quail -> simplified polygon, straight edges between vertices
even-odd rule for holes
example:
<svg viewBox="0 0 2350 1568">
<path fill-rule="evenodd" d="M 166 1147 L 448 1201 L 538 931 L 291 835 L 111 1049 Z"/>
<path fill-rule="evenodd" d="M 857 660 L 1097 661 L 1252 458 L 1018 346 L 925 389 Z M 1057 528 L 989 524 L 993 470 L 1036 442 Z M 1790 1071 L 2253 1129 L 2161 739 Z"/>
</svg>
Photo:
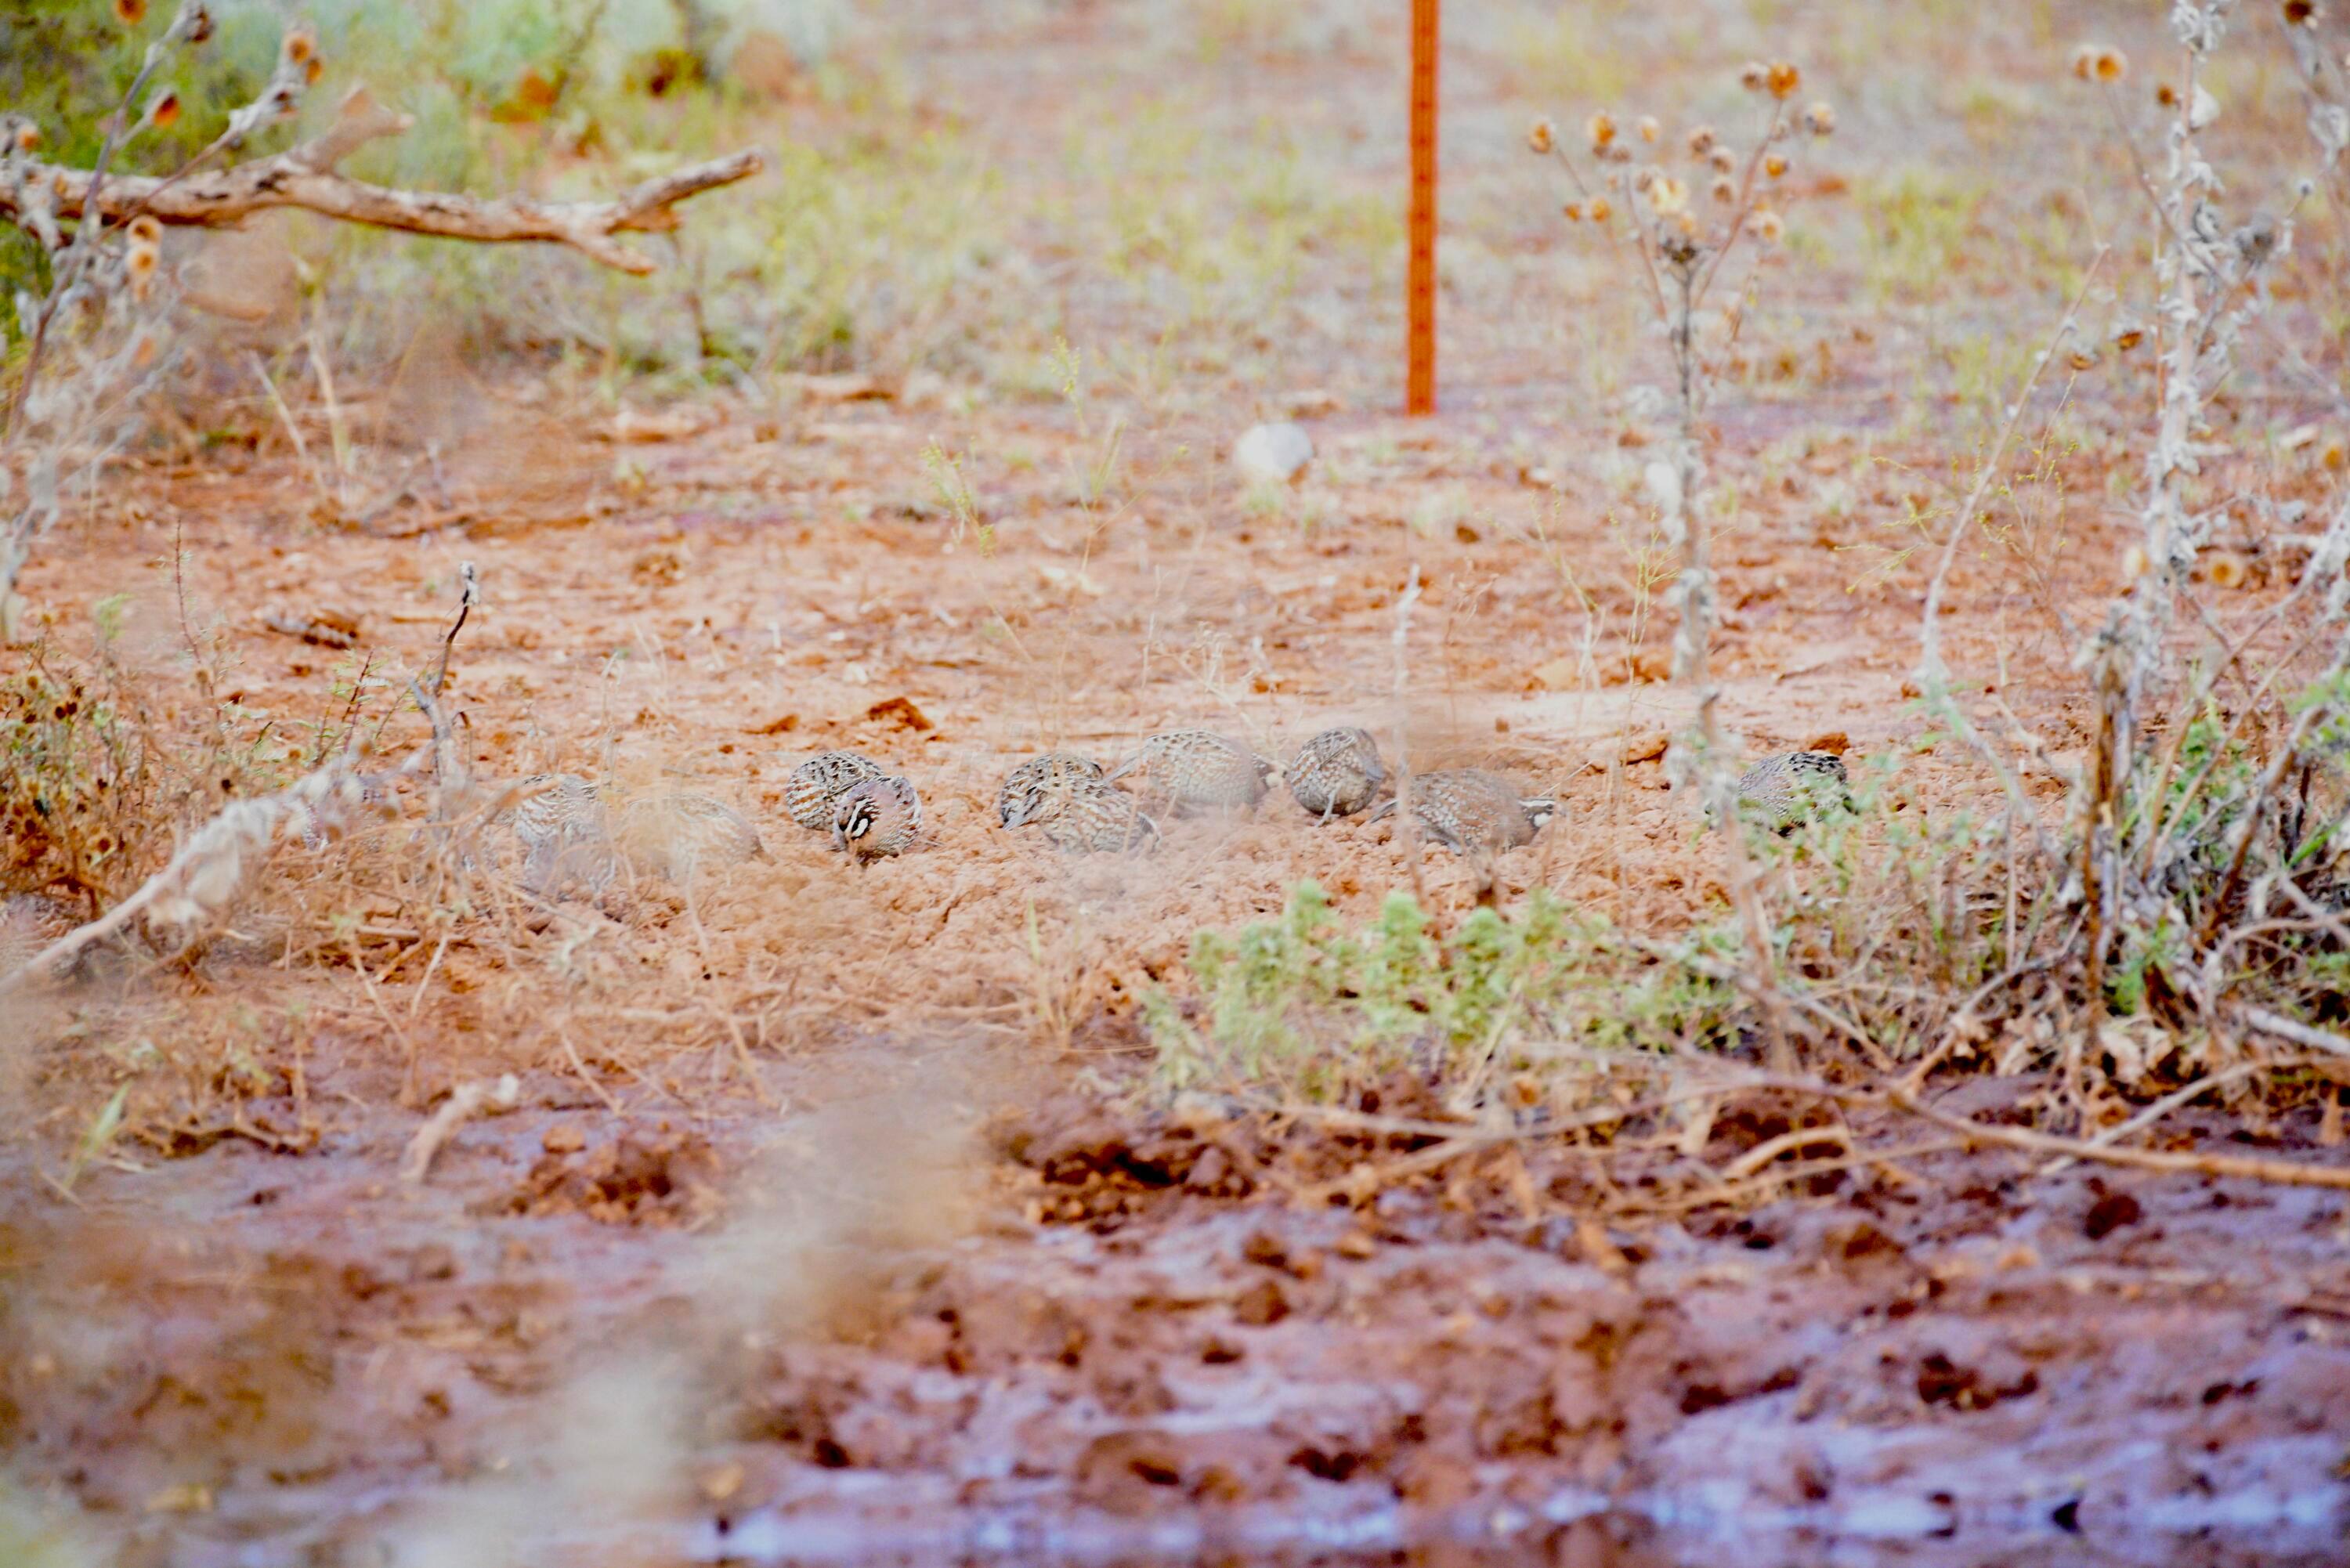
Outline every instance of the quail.
<svg viewBox="0 0 2350 1568">
<path fill-rule="evenodd" d="M 527 776 L 514 786 L 515 798 L 491 819 L 510 828 L 524 850 L 523 886 L 536 891 L 551 891 L 565 880 L 575 880 L 597 896 L 608 889 L 619 870 L 619 856 L 612 841 L 602 790 L 575 774 L 543 774 Z"/>
<path fill-rule="evenodd" d="M 1527 844 L 1555 812 L 1556 801 L 1548 797 L 1523 797 L 1505 777 L 1478 770 L 1456 770 L 1416 775 L 1409 783 L 1414 815 L 1430 836 L 1461 854 L 1488 854 Z M 1392 813 L 1398 804 L 1391 800 L 1372 815 L 1374 822 Z"/>
<path fill-rule="evenodd" d="M 1738 780 L 1735 791 L 1741 815 L 1781 834 L 1792 833 L 1801 823 L 1830 806 L 1850 807 L 1847 770 L 1840 756 L 1826 752 L 1799 751 L 1759 761 Z"/>
<path fill-rule="evenodd" d="M 1134 797 L 1101 781 L 1080 781 L 1065 793 L 1051 814 L 1039 820 L 1042 836 L 1057 849 L 1071 854 L 1123 854 L 1153 846 L 1160 836 L 1156 823 L 1139 809 Z"/>
<path fill-rule="evenodd" d="M 1101 781 L 1103 771 L 1098 763 L 1072 753 L 1052 752 L 1035 756 L 1014 767 L 1005 777 L 996 800 L 1000 825 L 1010 829 L 1040 821 L 1058 813 L 1075 787 Z"/>
<path fill-rule="evenodd" d="M 614 836 L 622 852 L 636 870 L 674 880 L 686 880 L 698 869 L 729 867 L 765 857 L 764 846 L 754 827 L 733 806 L 710 795 L 687 792 L 665 792 L 633 800 L 620 811 Z"/>
<path fill-rule="evenodd" d="M 835 847 L 853 854 L 861 864 L 878 857 L 901 855 L 915 843 L 922 825 L 920 798 L 910 782 L 902 777 L 886 776 L 857 782 L 840 794 L 834 804 L 833 832 Z"/>
<path fill-rule="evenodd" d="M 1254 805 L 1266 793 L 1268 777 L 1281 770 L 1279 764 L 1258 754 L 1242 743 L 1207 731 L 1189 730 L 1158 733 L 1147 739 L 1137 753 L 1104 776 L 1107 783 L 1146 767 L 1150 778 L 1149 796 L 1180 813 L 1222 811 Z"/>
<path fill-rule="evenodd" d="M 1371 734 L 1358 727 L 1341 727 L 1324 731 L 1308 740 L 1284 771 L 1290 794 L 1299 805 L 1326 823 L 1334 815 L 1352 815 L 1369 806 L 1388 775 Z"/>
<path fill-rule="evenodd" d="M 827 751 L 797 765 L 787 779 L 783 798 L 787 813 L 802 826 L 817 831 L 829 831 L 834 826 L 834 803 L 841 794 L 858 783 L 887 776 L 886 770 L 870 759 L 852 751 Z"/>
</svg>

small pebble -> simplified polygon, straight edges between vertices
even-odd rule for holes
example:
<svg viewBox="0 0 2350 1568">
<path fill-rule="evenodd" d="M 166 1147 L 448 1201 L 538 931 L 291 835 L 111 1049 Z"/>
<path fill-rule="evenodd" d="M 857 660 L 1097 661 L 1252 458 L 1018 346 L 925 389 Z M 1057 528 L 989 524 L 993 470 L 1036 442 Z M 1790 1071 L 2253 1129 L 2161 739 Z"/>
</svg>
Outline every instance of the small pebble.
<svg viewBox="0 0 2350 1568">
<path fill-rule="evenodd" d="M 1313 443 L 1305 431 L 1295 423 L 1284 421 L 1255 425 L 1244 433 L 1233 448 L 1232 461 L 1245 479 L 1257 485 L 1294 483 L 1315 456 Z"/>
</svg>

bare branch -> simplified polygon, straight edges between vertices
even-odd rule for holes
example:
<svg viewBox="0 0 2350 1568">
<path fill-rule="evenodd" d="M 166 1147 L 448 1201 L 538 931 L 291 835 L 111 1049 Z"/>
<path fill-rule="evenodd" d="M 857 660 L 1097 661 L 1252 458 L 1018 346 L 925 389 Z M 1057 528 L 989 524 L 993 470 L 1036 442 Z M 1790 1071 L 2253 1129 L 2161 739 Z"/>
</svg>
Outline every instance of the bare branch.
<svg viewBox="0 0 2350 1568">
<path fill-rule="evenodd" d="M 522 196 L 481 198 L 446 192 L 405 191 L 351 179 L 333 166 L 367 140 L 403 129 L 405 119 L 369 107 L 342 118 L 320 138 L 274 156 L 184 178 L 114 176 L 99 182 L 90 171 L 28 161 L 22 183 L 0 187 L 0 221 L 19 218 L 23 188 L 47 182 L 59 217 L 81 217 L 93 183 L 99 183 L 98 210 L 110 223 L 145 213 L 168 224 L 224 227 L 266 209 L 295 208 L 341 220 L 426 235 L 493 243 L 536 242 L 566 244 L 603 264 L 639 276 L 657 271 L 657 262 L 616 242 L 616 234 L 668 231 L 675 226 L 674 203 L 751 176 L 764 166 L 760 153 L 751 150 L 688 166 L 642 182 L 608 201 L 543 202 Z"/>
</svg>

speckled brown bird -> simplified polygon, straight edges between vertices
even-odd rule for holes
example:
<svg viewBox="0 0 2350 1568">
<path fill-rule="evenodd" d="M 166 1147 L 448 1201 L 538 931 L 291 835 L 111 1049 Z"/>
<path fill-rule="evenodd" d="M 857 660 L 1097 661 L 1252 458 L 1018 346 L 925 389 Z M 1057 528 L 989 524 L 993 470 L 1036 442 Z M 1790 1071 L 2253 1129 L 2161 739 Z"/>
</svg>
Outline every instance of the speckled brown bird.
<svg viewBox="0 0 2350 1568">
<path fill-rule="evenodd" d="M 1452 770 L 1413 775 L 1409 784 L 1414 815 L 1430 836 L 1461 854 L 1491 854 L 1529 843 L 1556 811 L 1553 798 L 1523 796 L 1507 778 L 1480 770 Z M 1393 813 L 1398 802 L 1389 801 L 1371 816 L 1374 822 Z"/>
<path fill-rule="evenodd" d="M 1145 769 L 1149 784 L 1145 796 L 1180 814 L 1228 811 L 1254 805 L 1267 793 L 1269 777 L 1279 773 L 1281 765 L 1227 737 L 1200 729 L 1161 732 L 1147 739 L 1138 752 L 1104 776 L 1107 783 Z"/>
<path fill-rule="evenodd" d="M 1388 776 L 1372 736 L 1360 727 L 1340 727 L 1324 731 L 1308 740 L 1283 772 L 1288 788 L 1296 804 L 1326 824 L 1333 815 L 1346 815 L 1367 809 Z"/>
<path fill-rule="evenodd" d="M 1060 811 L 1074 788 L 1101 782 L 1104 769 L 1093 760 L 1069 753 L 1053 752 L 1033 757 L 1014 767 L 1004 778 L 997 798 L 998 821 L 1007 829 L 1042 821 Z"/>
<path fill-rule="evenodd" d="M 509 827 L 524 852 L 522 885 L 535 891 L 553 892 L 565 881 L 577 882 L 592 895 L 601 896 L 618 877 L 620 867 L 619 855 L 612 840 L 603 789 L 570 774 L 541 774 L 527 776 L 514 785 L 515 798 L 493 815 L 491 822 Z"/>
<path fill-rule="evenodd" d="M 917 842 L 922 819 L 920 799 L 910 782 L 902 777 L 889 776 L 858 782 L 840 794 L 834 805 L 834 846 L 851 854 L 862 864 L 879 857 L 902 855 Z"/>
<path fill-rule="evenodd" d="M 637 872 L 683 882 L 699 870 L 723 868 L 766 857 L 756 829 L 735 808 L 712 796 L 691 792 L 666 791 L 634 799 L 621 809 L 614 830 L 614 840 Z"/>
<path fill-rule="evenodd" d="M 837 797 L 858 783 L 887 776 L 887 770 L 869 758 L 850 751 L 828 751 L 805 761 L 793 770 L 785 785 L 784 803 L 788 815 L 802 826 L 817 831 L 831 831 L 834 824 Z"/>
<path fill-rule="evenodd" d="M 1782 834 L 1792 833 L 1800 824 L 1832 807 L 1850 808 L 1848 773 L 1841 756 L 1826 752 L 1799 751 L 1765 759 L 1751 767 L 1736 783 L 1736 796 L 1742 816 Z"/>
<path fill-rule="evenodd" d="M 1068 789 L 1051 814 L 1038 820 L 1041 835 L 1058 850 L 1073 854 L 1126 854 L 1155 846 L 1160 836 L 1156 823 L 1139 810 L 1136 797 L 1100 781 L 1084 781 Z"/>
</svg>

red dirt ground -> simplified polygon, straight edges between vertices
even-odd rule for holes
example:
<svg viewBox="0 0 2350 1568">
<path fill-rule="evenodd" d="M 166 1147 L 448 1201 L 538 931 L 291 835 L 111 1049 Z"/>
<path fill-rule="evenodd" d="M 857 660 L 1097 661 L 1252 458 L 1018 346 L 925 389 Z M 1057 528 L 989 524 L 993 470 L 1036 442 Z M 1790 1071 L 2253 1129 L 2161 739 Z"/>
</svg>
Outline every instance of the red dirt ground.
<svg viewBox="0 0 2350 1568">
<path fill-rule="evenodd" d="M 689 782 L 743 808 L 771 859 L 614 904 L 603 924 L 519 933 L 296 847 L 205 952 L 175 968 L 127 957 L 20 1024 L 0 1195 L 0 1437 L 19 1487 L 123 1564 L 893 1562 L 2208 1563 L 2337 1562 L 2350 1515 L 2350 1213 L 2336 1193 L 2033 1166 L 1889 1122 L 1852 1127 L 1869 1159 L 1813 1161 L 1710 1202 L 1696 1180 L 1816 1113 L 1746 1096 L 1694 1155 L 1520 1138 L 1331 1199 L 1319 1185 L 1408 1159 L 1450 1116 L 1423 1085 L 1389 1084 L 1357 1120 L 1146 1096 L 1137 997 L 1181 977 L 1191 934 L 1263 918 L 1310 876 L 1357 921 L 1415 877 L 1448 921 L 1478 896 L 1460 863 L 1356 820 L 1316 829 L 1279 799 L 1235 823 L 1180 822 L 1148 860 L 1066 862 L 993 826 L 1002 769 L 1048 743 L 1114 757 L 1150 730 L 1199 722 L 1278 750 L 1337 720 L 1410 737 L 1415 764 L 1492 764 L 1563 798 L 1557 821 L 1496 867 L 1505 908 L 1536 887 L 1643 928 L 1718 899 L 1720 859 L 1665 790 L 1653 743 L 1681 717 L 1644 579 L 1638 430 L 1557 357 L 1607 331 L 1556 324 L 1547 194 L 1487 234 L 1503 298 L 1453 277 L 1445 415 L 1411 423 L 1384 412 L 1391 309 L 1373 275 L 1331 286 L 1348 328 L 1150 392 L 1103 377 L 1132 426 L 1106 501 L 1078 482 L 1100 445 L 1061 402 L 913 380 L 847 402 L 827 380 L 620 421 L 577 388 L 455 374 L 431 393 L 476 411 L 440 499 L 397 501 L 359 525 L 329 520 L 265 409 L 220 415 L 241 441 L 142 457 L 26 583 L 69 653 L 101 595 L 132 595 L 121 650 L 169 731 L 210 724 L 185 641 L 213 649 L 236 735 L 310 731 L 359 658 L 268 629 L 265 616 L 346 616 L 380 673 L 429 663 L 466 560 L 485 586 L 449 687 L 480 770 Z M 1736 493 L 1722 542 L 1724 717 L 1756 753 L 1835 738 L 1855 759 L 1899 755 L 1922 809 L 1963 804 L 1979 785 L 1904 704 L 1926 575 L 1909 519 L 1970 472 L 1980 421 L 1908 363 L 1910 317 L 1862 337 L 1850 275 L 1787 278 L 1788 343 L 1818 381 L 1729 388 L 1713 411 L 1715 472 Z M 1953 575 L 1948 653 L 2061 753 L 2079 744 L 2068 636 L 2109 592 L 2134 458 L 2068 428 L 2015 461 L 2012 527 Z M 1038 142 L 976 112 L 1009 82 L 1067 81 L 1077 117 L 1150 76 L 1119 8 L 1076 5 L 962 48 L 928 85 L 996 140 L 1016 192 Z M 1385 189 L 1400 151 L 1369 141 L 1391 83 L 1384 24 L 1324 52 L 1257 57 L 1211 133 L 1295 97 L 1336 145 L 1328 177 Z M 834 744 L 884 755 L 922 788 L 932 835 L 921 852 L 856 872 L 781 811 L 790 766 Z M 1531 89 L 1473 29 L 1456 76 L 1467 213 L 1492 217 Z M 1251 499 L 1222 461 L 1245 418 L 1296 404 L 1320 452 L 1299 492 Z M 463 1126 L 421 1187 L 397 1179 L 402 1149 L 442 1091 L 514 1070 L 520 1106 Z M 2186 1112 L 2167 1137 L 2323 1159 L 2314 1116 L 2255 1126 Z M 120 1158 L 51 1181 L 116 1080 L 134 1085 Z M 924 472 L 929 443 L 962 455 L 993 538 L 958 529 Z M 2147 389 L 2126 366 L 2075 397 L 2082 430 L 2128 430 Z M 1950 1076 L 1946 1106 L 2019 1120 L 2029 1083 Z M 2259 460 L 2262 487 L 2314 500 L 2336 482 L 2312 461 Z M 2265 387 L 2227 410 L 2245 439 L 2310 414 Z M 1413 572 L 1424 582 L 1395 697 L 1395 607 Z M 1113 331 L 1080 284 L 1063 303 L 1072 340 Z M 396 452 L 395 417 L 359 400 L 361 429 Z M 1990 281 L 1967 319 L 2008 313 Z"/>
</svg>

